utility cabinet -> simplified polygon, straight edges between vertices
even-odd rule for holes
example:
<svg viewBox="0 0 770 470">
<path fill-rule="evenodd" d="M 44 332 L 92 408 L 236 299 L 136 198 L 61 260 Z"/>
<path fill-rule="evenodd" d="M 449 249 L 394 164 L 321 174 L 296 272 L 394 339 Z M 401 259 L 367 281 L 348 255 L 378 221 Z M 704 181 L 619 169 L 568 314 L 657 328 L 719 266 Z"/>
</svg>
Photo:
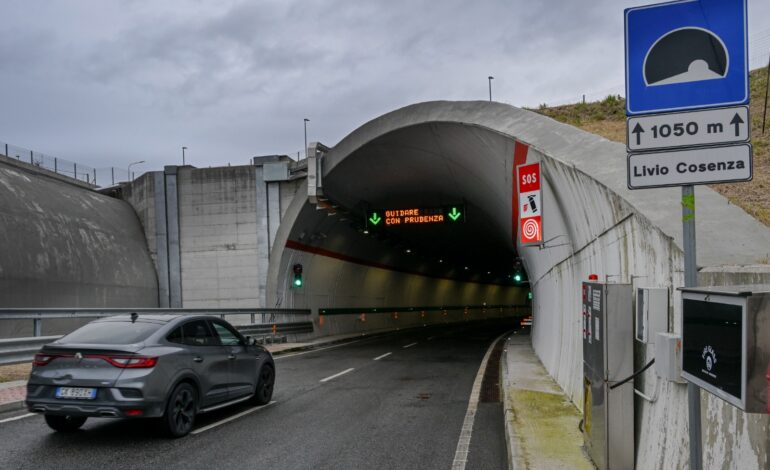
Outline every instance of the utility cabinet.
<svg viewBox="0 0 770 470">
<path fill-rule="evenodd" d="M 682 288 L 683 314 L 682 338 L 683 354 L 683 368 L 682 377 L 746 412 L 755 413 L 770 413 L 770 402 L 767 397 L 770 390 L 770 285 L 738 286 Z"/>
<path fill-rule="evenodd" d="M 583 363 L 584 373 L 584 419 L 583 433 L 586 450 L 599 470 L 621 470 L 634 468 L 634 403 L 633 380 L 621 385 L 616 385 L 633 374 L 634 317 L 632 310 L 633 303 L 632 288 L 630 284 L 618 284 L 583 282 L 582 289 Z"/>
</svg>

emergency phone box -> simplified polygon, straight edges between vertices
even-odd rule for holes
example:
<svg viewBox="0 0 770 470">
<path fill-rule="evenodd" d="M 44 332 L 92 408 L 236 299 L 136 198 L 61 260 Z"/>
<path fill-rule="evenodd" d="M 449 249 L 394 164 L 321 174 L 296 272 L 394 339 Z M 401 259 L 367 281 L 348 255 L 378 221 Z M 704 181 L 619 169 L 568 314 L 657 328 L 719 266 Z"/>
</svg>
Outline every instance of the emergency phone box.
<svg viewBox="0 0 770 470">
<path fill-rule="evenodd" d="M 683 307 L 682 345 L 683 349 L 683 366 L 682 377 L 746 412 L 755 413 L 770 413 L 768 394 L 770 387 L 770 285 L 732 286 L 681 288 Z"/>
</svg>

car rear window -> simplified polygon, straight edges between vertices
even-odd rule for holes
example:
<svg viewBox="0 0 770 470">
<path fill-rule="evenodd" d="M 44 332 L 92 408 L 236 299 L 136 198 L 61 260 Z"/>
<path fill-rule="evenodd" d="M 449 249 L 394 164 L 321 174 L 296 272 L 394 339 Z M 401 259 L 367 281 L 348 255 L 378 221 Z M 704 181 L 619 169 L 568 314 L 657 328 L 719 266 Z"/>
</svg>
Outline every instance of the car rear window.
<svg viewBox="0 0 770 470">
<path fill-rule="evenodd" d="M 59 342 L 74 343 L 97 344 L 129 344 L 141 342 L 147 338 L 161 326 L 156 323 L 136 321 L 137 322 L 125 321 L 108 321 L 104 322 L 96 322 L 90 323 L 71 333 L 59 340 Z"/>
</svg>

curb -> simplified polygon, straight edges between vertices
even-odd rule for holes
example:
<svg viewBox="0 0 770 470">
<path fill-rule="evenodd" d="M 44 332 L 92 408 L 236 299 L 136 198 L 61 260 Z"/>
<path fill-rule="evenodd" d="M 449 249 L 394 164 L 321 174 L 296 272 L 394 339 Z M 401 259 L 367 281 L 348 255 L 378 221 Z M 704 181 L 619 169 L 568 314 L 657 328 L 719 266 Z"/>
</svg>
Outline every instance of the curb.
<svg viewBox="0 0 770 470">
<path fill-rule="evenodd" d="M 8 402 L 0 404 L 0 413 L 4 413 L 8 412 L 21 410 L 25 409 L 24 400 L 19 400 L 21 401 L 16 401 Z"/>
<path fill-rule="evenodd" d="M 505 437 L 508 444 L 507 449 L 508 456 L 509 470 L 523 470 L 527 468 L 526 462 L 522 459 L 522 453 L 519 443 L 518 435 L 513 426 L 515 415 L 512 409 L 508 407 L 509 399 L 509 376 L 507 356 L 510 337 L 506 341 L 503 353 L 505 356 L 505 360 L 501 360 L 503 397 L 505 429 Z"/>
</svg>

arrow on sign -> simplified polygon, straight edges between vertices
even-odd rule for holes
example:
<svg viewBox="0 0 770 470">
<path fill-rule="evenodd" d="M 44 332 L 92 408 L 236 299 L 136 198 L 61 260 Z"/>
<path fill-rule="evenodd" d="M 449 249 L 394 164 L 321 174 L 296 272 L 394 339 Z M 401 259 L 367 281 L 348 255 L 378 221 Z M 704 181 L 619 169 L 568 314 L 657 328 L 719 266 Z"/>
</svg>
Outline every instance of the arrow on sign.
<svg viewBox="0 0 770 470">
<path fill-rule="evenodd" d="M 447 215 L 454 221 L 455 221 L 461 216 L 461 212 L 458 211 L 456 207 L 453 207 L 451 212 Z"/>
<path fill-rule="evenodd" d="M 636 145 L 640 145 L 641 143 L 641 134 L 645 132 L 641 125 L 638 122 L 632 131 L 633 134 L 636 134 Z"/>
<path fill-rule="evenodd" d="M 740 124 L 743 124 L 744 122 L 737 112 L 729 123 L 735 125 L 735 137 L 739 136 L 739 128 Z"/>
<path fill-rule="evenodd" d="M 375 211 L 370 218 L 369 219 L 369 220 L 372 224 L 376 226 L 382 219 Z"/>
</svg>

